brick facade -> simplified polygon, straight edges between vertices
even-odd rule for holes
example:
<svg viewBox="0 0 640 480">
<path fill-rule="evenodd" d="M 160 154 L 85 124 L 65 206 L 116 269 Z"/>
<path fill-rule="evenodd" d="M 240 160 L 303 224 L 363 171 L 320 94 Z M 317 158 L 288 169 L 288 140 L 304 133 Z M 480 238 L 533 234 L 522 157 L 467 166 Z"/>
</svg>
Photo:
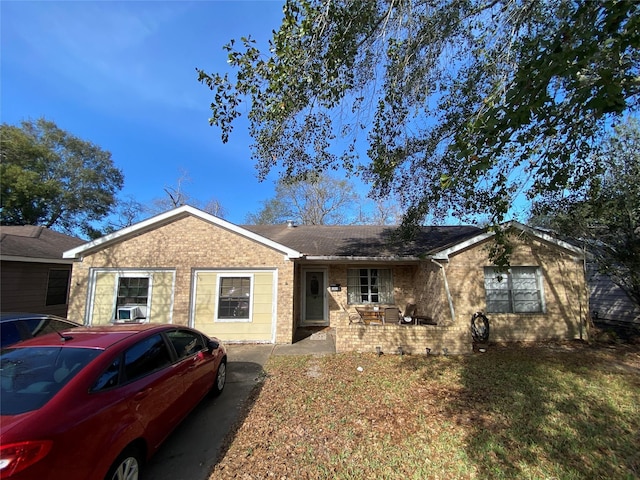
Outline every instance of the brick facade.
<svg viewBox="0 0 640 480">
<path fill-rule="evenodd" d="M 437 321 L 437 325 L 400 325 L 394 324 L 374 325 L 350 324 L 348 315 L 356 310 L 347 304 L 345 291 L 332 294 L 331 323 L 336 329 L 336 348 L 338 352 L 350 351 L 375 352 L 378 346 L 384 352 L 396 353 L 401 346 L 404 353 L 425 353 L 427 348 L 434 354 L 447 352 L 452 354 L 471 353 L 473 345 L 470 329 L 471 316 L 477 311 L 486 311 L 484 280 L 484 267 L 492 266 L 487 256 L 490 240 L 456 253 L 446 262 L 424 261 L 417 265 L 393 266 L 395 303 L 402 311 L 408 302 L 415 301 L 420 315 L 428 315 Z M 582 260 L 569 252 L 529 235 L 522 234 L 512 238 L 514 248 L 511 258 L 511 266 L 535 266 L 541 268 L 545 309 L 544 313 L 514 314 L 489 314 L 491 342 L 532 341 L 555 339 L 587 339 L 586 322 L 588 310 L 587 291 Z M 346 284 L 346 266 L 337 266 L 330 269 L 331 282 Z M 451 298 L 450 304 L 445 285 L 445 276 Z"/>
<path fill-rule="evenodd" d="M 194 303 L 207 301 L 206 318 L 205 333 L 216 335 L 216 328 L 223 330 L 213 319 L 212 298 L 216 296 L 214 272 L 254 272 L 262 292 L 275 297 L 273 308 L 275 335 L 267 340 L 277 343 L 291 343 L 301 322 L 303 272 L 315 267 L 327 273 L 327 285 L 342 285 L 339 291 L 327 290 L 328 324 L 336 330 L 336 351 L 376 352 L 376 346 L 386 353 L 398 353 L 399 346 L 405 353 L 463 354 L 471 352 L 473 347 L 470 326 L 471 316 L 478 311 L 487 312 L 483 270 L 491 265 L 488 256 L 489 239 L 459 243 L 439 260 L 410 258 L 383 262 L 374 260 L 351 263 L 339 260 L 309 262 L 289 247 L 275 243 L 213 217 L 198 212 L 180 216 L 169 216 L 161 222 L 152 222 L 110 241 L 83 250 L 81 259 L 74 264 L 71 285 L 69 317 L 91 322 L 89 309 L 97 293 L 91 272 L 150 270 L 163 271 L 165 281 L 171 278 L 172 288 L 163 287 L 163 296 L 173 295 L 172 300 L 164 303 L 171 312 L 164 320 L 183 325 L 198 321 Z M 544 303 L 543 313 L 489 314 L 492 342 L 586 338 L 588 299 L 582 260 L 576 250 L 522 229 L 515 229 L 511 265 L 539 267 Z M 357 305 L 349 305 L 347 297 L 347 273 L 349 268 L 390 268 L 393 280 L 393 305 L 403 311 L 408 303 L 416 303 L 418 314 L 431 317 L 438 325 L 363 325 L 349 322 Z M 238 326 L 238 335 L 246 331 L 249 342 L 260 326 L 249 320 Z M 194 294 L 195 279 L 202 271 L 209 284 L 199 295 Z M 104 282 L 106 297 L 113 296 L 115 283 Z M 260 308 L 263 320 L 268 313 L 264 294 Z"/>
<path fill-rule="evenodd" d="M 194 217 L 188 216 L 111 245 L 95 253 L 85 256 L 82 261 L 75 264 L 72 276 L 69 311 L 70 318 L 88 318 L 87 308 L 91 302 L 89 281 L 91 268 L 138 269 L 175 269 L 175 277 L 172 322 L 181 325 L 189 325 L 192 282 L 192 269 L 197 268 L 252 269 L 271 268 L 277 269 L 276 343 L 291 343 L 293 336 L 293 277 L 294 263 L 286 258 L 284 254 L 257 242 Z"/>
</svg>

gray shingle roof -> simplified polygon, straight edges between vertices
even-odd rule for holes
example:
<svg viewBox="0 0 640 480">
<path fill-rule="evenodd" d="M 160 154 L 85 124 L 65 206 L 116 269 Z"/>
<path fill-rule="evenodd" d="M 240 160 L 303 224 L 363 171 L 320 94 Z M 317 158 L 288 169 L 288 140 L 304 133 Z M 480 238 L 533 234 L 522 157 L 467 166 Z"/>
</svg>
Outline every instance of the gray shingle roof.
<svg viewBox="0 0 640 480">
<path fill-rule="evenodd" d="M 84 240 L 51 230 L 41 226 L 0 226 L 0 255 L 3 257 L 22 257 L 29 258 L 62 260 L 62 255 L 64 251 L 78 246 L 86 242 Z"/>
<path fill-rule="evenodd" d="M 396 238 L 397 227 L 389 226 L 326 226 L 304 225 L 289 227 L 285 225 L 242 225 L 243 228 L 300 252 L 308 256 L 343 257 L 418 257 L 436 251 L 474 236 L 483 231 L 479 228 L 471 226 L 434 226 L 422 227 L 417 236 L 411 241 L 405 241 Z"/>
</svg>

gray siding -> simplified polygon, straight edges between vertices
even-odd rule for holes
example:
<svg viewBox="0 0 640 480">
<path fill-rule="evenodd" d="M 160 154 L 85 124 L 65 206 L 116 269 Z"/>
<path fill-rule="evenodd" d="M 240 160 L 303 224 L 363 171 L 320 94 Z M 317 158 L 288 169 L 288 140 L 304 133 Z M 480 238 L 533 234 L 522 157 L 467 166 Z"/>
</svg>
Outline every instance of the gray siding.
<svg viewBox="0 0 640 480">
<path fill-rule="evenodd" d="M 46 313 L 66 317 L 68 304 L 68 291 L 65 303 L 56 305 L 46 305 L 47 289 L 50 269 L 71 271 L 71 265 L 63 264 L 34 263 L 10 261 L 1 261 L 0 294 L 0 312 L 17 312 Z"/>
<path fill-rule="evenodd" d="M 628 296 L 625 291 L 612 282 L 609 277 L 598 273 L 595 266 L 591 264 L 587 267 L 587 275 L 590 294 L 590 310 L 593 316 L 599 320 L 640 324 L 640 309 Z"/>
</svg>

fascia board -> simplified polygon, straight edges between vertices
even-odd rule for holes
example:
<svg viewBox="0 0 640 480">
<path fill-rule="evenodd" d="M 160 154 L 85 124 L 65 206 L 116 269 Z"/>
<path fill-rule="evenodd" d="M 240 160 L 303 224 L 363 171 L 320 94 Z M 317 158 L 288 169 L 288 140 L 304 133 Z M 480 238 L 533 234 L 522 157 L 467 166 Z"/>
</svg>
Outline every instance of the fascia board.
<svg viewBox="0 0 640 480">
<path fill-rule="evenodd" d="M 518 222 L 513 221 L 507 223 L 502 227 L 506 228 L 515 228 L 534 236 L 546 242 L 557 246 L 582 257 L 583 253 L 580 248 L 558 239 L 544 232 L 532 228 Z M 448 260 L 451 255 L 482 242 L 495 235 L 493 232 L 486 231 L 482 233 L 450 247 L 434 253 L 431 256 L 436 260 Z"/>
<path fill-rule="evenodd" d="M 517 224 L 518 228 L 543 240 L 549 243 L 554 244 L 564 249 L 581 256 L 585 253 L 583 251 L 581 248 L 564 241 L 556 238 L 546 233 L 532 228 L 522 224 Z"/>
<path fill-rule="evenodd" d="M 495 235 L 490 232 L 485 232 L 471 238 L 447 248 L 440 251 L 435 252 L 431 255 L 433 259 L 438 260 L 448 260 L 450 255 L 452 255 L 460 251 L 473 246 L 478 243 L 482 242 L 491 237 Z"/>
<path fill-rule="evenodd" d="M 55 264 L 59 264 L 70 265 L 74 263 L 73 259 L 66 260 L 61 258 L 53 259 L 55 258 L 32 257 L 18 256 L 5 255 L 1 255 L 0 258 L 1 261 L 7 261 L 27 263 L 36 263 Z"/>
<path fill-rule="evenodd" d="M 412 257 L 402 256 L 369 257 L 363 256 L 315 256 L 307 255 L 304 260 L 313 261 L 340 262 L 368 262 L 372 263 L 377 262 L 418 262 L 422 258 L 411 256 Z"/>
</svg>

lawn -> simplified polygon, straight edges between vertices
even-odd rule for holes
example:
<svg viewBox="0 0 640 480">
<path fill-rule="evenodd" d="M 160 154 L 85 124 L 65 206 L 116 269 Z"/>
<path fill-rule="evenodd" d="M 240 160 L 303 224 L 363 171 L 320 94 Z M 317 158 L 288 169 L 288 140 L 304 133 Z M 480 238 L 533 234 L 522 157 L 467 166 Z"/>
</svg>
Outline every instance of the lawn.
<svg viewBox="0 0 640 480">
<path fill-rule="evenodd" d="M 265 367 L 265 380 L 256 389 L 236 430 L 231 435 L 210 478 L 264 479 L 396 479 L 627 479 L 640 478 L 640 347 L 627 345 L 596 347 L 580 344 L 492 347 L 486 353 L 467 356 L 410 356 L 363 354 L 343 354 L 332 356 L 272 357 Z"/>
</svg>

